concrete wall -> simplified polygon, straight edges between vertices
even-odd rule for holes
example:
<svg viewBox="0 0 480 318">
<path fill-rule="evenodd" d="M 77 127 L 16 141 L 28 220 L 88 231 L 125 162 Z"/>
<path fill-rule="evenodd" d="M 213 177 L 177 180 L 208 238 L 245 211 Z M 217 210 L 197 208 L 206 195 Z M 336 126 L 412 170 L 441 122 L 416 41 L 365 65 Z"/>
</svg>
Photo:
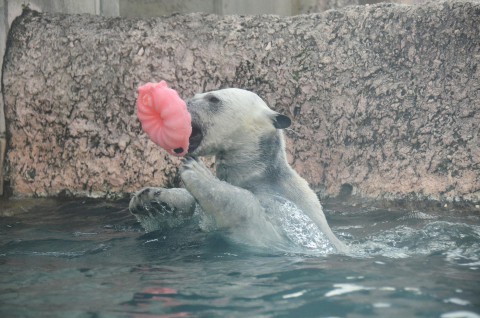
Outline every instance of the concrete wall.
<svg viewBox="0 0 480 318">
<path fill-rule="evenodd" d="M 141 83 L 165 79 L 186 98 L 198 92 L 230 86 L 249 89 L 258 93 L 275 109 L 292 117 L 294 123 L 291 130 L 286 131 L 289 161 L 323 197 L 345 193 L 365 198 L 386 199 L 431 200 L 477 204 L 480 197 L 479 147 L 480 97 L 480 4 L 468 1 L 430 3 L 420 6 L 402 6 L 389 4 L 351 7 L 336 11 L 295 17 L 257 16 L 178 15 L 157 19 L 108 19 L 101 17 L 27 13 L 12 28 L 3 79 L 9 146 L 7 161 L 7 179 L 14 194 L 30 196 L 52 196 L 67 191 L 79 196 L 125 195 L 146 185 L 175 186 L 178 161 L 158 149 L 142 132 L 135 114 L 135 90 Z"/>
<path fill-rule="evenodd" d="M 252 0 L 239 1 L 235 0 L 178 0 L 174 1 L 166 0 L 45 0 L 0 0 L 0 55 L 3 56 L 5 49 L 6 36 L 13 20 L 21 14 L 23 6 L 27 6 L 34 10 L 42 12 L 58 12 L 72 14 L 79 14 L 83 13 L 107 16 L 142 17 L 151 17 L 169 15 L 175 12 L 181 13 L 202 12 L 220 14 L 276 14 L 286 16 L 304 13 L 319 12 L 331 9 L 340 8 L 349 5 L 363 4 L 379 2 L 378 0 L 264 0 L 260 1 Z M 0 93 L 0 196 L 3 192 L 4 157 L 6 146 L 5 119 L 2 93 Z M 414 2 L 413 0 L 395 0 L 399 2 L 408 3 Z"/>
<path fill-rule="evenodd" d="M 264 0 L 260 1 L 256 0 L 185 0 L 181 1 L 157 0 L 138 0 L 134 1 L 124 0 L 120 0 L 120 15 L 128 17 L 151 17 L 169 15 L 173 13 L 188 13 L 197 12 L 212 13 L 222 15 L 236 14 L 243 15 L 268 14 L 274 14 L 284 16 L 294 15 L 311 12 L 318 12 L 330 9 L 343 7 L 347 5 L 358 4 L 357 0 Z"/>
<path fill-rule="evenodd" d="M 53 0 L 0 0 L 0 56 L 4 56 L 6 39 L 10 26 L 14 19 L 20 15 L 24 7 L 28 6 L 30 8 L 38 11 L 51 12 L 60 12 L 72 14 L 80 13 L 99 14 L 106 16 L 119 16 L 119 11 L 118 0 Z M 4 159 L 6 148 L 6 132 L 3 96 L 0 92 L 0 195 L 3 195 L 4 175 L 5 171 L 4 164 Z M 3 57 L 0 64 L 3 70 Z"/>
</svg>

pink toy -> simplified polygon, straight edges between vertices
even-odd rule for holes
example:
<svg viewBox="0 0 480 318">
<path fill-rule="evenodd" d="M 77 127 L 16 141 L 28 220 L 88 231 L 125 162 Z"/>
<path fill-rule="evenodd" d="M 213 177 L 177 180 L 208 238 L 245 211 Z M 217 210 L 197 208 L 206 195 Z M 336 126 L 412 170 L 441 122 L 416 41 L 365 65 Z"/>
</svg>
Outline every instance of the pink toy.
<svg viewBox="0 0 480 318">
<path fill-rule="evenodd" d="M 181 99 L 176 91 L 169 88 L 165 80 L 158 83 L 148 83 L 138 88 L 137 109 L 137 115 L 142 125 L 143 129 L 154 143 L 158 145 L 174 156 L 183 156 L 188 152 L 189 140 L 192 131 L 191 120 L 191 116 L 188 111 L 185 102 Z"/>
</svg>

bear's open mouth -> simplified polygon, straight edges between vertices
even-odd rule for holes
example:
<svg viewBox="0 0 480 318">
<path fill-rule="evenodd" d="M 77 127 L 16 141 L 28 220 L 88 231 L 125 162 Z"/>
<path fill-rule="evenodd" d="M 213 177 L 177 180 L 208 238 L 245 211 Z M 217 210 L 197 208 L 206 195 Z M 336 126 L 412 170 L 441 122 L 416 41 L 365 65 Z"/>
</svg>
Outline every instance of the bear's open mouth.
<svg viewBox="0 0 480 318">
<path fill-rule="evenodd" d="M 199 126 L 196 124 L 192 122 L 192 131 L 191 135 L 189 139 L 189 146 L 188 153 L 191 153 L 197 149 L 201 142 L 203 138 L 203 134 Z"/>
</svg>

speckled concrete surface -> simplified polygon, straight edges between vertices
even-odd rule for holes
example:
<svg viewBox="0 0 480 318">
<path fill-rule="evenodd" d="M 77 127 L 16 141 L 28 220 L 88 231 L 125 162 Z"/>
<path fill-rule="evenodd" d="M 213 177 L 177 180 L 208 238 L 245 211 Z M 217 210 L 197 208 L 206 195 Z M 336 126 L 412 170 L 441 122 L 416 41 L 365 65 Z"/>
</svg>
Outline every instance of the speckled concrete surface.
<svg viewBox="0 0 480 318">
<path fill-rule="evenodd" d="M 16 196 L 53 196 L 66 191 L 77 196 L 121 196 L 148 185 L 170 186 L 179 183 L 176 174 L 179 161 L 169 156 L 148 140 L 135 116 L 136 87 L 146 82 L 164 79 L 186 99 L 198 92 L 226 87 L 239 87 L 257 92 L 271 107 L 292 117 L 294 124 L 286 133 L 289 159 L 296 170 L 323 196 L 335 196 L 342 190 L 361 197 L 377 199 L 425 199 L 476 203 L 480 201 L 480 2 L 451 1 L 409 6 L 389 4 L 349 7 L 341 10 L 295 17 L 253 16 L 178 15 L 154 19 L 110 19 L 96 16 L 26 13 L 12 25 L 4 67 L 3 82 L 8 136 L 6 178 Z"/>
</svg>

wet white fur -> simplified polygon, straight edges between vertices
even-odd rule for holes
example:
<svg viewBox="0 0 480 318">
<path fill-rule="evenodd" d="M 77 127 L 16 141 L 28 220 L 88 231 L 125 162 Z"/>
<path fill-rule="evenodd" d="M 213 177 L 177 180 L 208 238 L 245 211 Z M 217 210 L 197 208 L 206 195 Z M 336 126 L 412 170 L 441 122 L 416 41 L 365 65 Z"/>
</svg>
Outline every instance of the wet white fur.
<svg viewBox="0 0 480 318">
<path fill-rule="evenodd" d="M 199 147 L 192 152 L 191 156 L 216 156 L 216 175 L 212 174 L 198 159 L 187 159 L 179 172 L 187 191 L 180 193 L 188 193 L 178 201 L 194 200 L 206 214 L 213 218 L 218 229 L 227 229 L 235 239 L 259 246 L 284 246 L 288 244 L 283 226 L 276 218 L 277 212 L 285 202 L 296 207 L 307 216 L 339 251 L 344 251 L 345 247 L 335 236 L 328 225 L 318 198 L 305 181 L 288 165 L 282 131 L 275 128 L 274 123 L 278 114 L 267 106 L 261 98 L 252 92 L 239 89 L 232 88 L 195 95 L 187 104 L 193 121 L 199 123 L 204 133 L 204 137 Z M 132 200 L 130 207 L 133 209 L 153 199 L 151 196 L 142 196 L 140 191 Z M 166 194 L 170 190 L 157 188 L 148 192 L 157 191 Z M 169 199 L 167 203 L 171 206 L 175 206 L 175 199 Z M 175 209 L 182 211 L 181 215 L 186 215 L 185 209 L 181 206 Z M 208 100 L 212 96 L 221 102 L 213 103 Z M 147 224 L 147 219 L 143 214 L 143 222 Z M 137 212 L 137 218 L 141 220 Z"/>
</svg>

